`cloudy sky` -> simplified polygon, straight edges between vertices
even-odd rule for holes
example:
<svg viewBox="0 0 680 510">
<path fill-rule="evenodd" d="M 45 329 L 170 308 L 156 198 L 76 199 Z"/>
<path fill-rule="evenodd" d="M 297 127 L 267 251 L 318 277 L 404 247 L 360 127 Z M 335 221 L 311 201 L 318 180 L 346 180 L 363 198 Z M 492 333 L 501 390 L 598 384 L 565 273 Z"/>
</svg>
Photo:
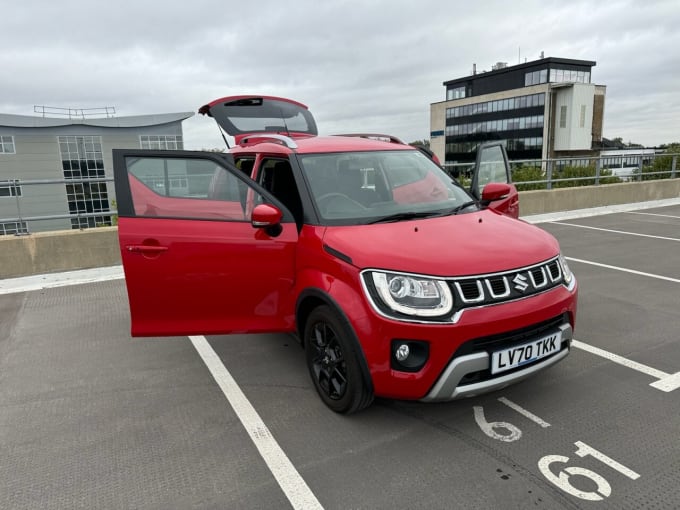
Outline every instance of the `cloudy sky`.
<svg viewBox="0 0 680 510">
<path fill-rule="evenodd" d="M 500 60 L 512 64 L 549 56 L 597 61 L 592 81 L 607 86 L 604 135 L 651 146 L 680 140 L 680 7 L 678 0 L 616 1 L 457 1 L 346 0 L 234 1 L 184 0 L 146 1 L 25 0 L 7 3 L 0 11 L 0 113 L 32 115 L 34 105 L 81 108 L 114 106 L 118 116 L 198 110 L 201 105 L 222 96 L 250 93 L 290 97 L 310 106 L 322 134 L 351 131 L 385 132 L 410 141 L 429 137 L 429 104 L 445 99 L 444 81 L 470 75 L 474 62 L 481 72 Z M 223 147 L 213 120 L 197 115 L 183 123 L 186 149 Z"/>
</svg>

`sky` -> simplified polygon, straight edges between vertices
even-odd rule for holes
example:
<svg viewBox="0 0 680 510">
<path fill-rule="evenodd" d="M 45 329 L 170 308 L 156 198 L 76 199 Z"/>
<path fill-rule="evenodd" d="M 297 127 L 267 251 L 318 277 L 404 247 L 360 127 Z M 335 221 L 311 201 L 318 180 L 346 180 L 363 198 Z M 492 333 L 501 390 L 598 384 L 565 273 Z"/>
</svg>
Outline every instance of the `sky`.
<svg viewBox="0 0 680 510">
<path fill-rule="evenodd" d="M 115 107 L 117 116 L 193 111 L 214 99 L 236 94 L 261 94 L 288 97 L 308 105 L 322 134 L 345 132 L 373 132 L 393 134 L 408 142 L 430 138 L 430 104 L 445 100 L 445 81 L 471 75 L 473 62 L 479 71 L 488 70 L 497 62 L 521 63 L 545 56 L 596 61 L 591 81 L 607 86 L 603 136 L 650 146 L 680 141 L 680 7 L 678 0 L 616 1 L 490 1 L 308 0 L 237 2 L 230 0 L 101 1 L 97 0 L 25 0 L 0 7 L 0 113 L 34 115 L 34 105 L 68 108 Z M 185 149 L 223 148 L 224 143 L 213 120 L 197 114 L 183 123 Z"/>
</svg>

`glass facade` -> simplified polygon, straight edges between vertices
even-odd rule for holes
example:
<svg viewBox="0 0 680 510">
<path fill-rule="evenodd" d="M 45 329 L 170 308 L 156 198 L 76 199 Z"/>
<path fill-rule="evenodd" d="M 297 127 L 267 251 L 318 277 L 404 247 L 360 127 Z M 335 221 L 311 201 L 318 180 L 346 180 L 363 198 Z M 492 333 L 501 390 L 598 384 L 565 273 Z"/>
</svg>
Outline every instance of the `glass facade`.
<svg viewBox="0 0 680 510">
<path fill-rule="evenodd" d="M 553 83 L 571 82 L 584 83 L 590 83 L 590 71 L 563 70 L 565 69 L 550 69 L 550 82 Z"/>
<path fill-rule="evenodd" d="M 447 92 L 447 100 L 460 99 L 465 98 L 466 96 L 466 91 L 465 86 L 464 86 L 446 90 L 448 91 Z"/>
<path fill-rule="evenodd" d="M 478 122 L 452 125 L 446 126 L 445 134 L 448 136 L 456 136 L 476 133 L 481 132 L 487 132 L 512 131 L 520 129 L 543 128 L 544 116 L 542 115 L 531 116 L 503 119 L 490 120 L 482 122 Z"/>
<path fill-rule="evenodd" d="M 498 100 L 477 103 L 473 104 L 447 108 L 446 115 L 446 119 L 482 114 L 492 112 L 496 112 L 540 106 L 544 106 L 545 102 L 545 93 L 539 93 Z"/>
<path fill-rule="evenodd" d="M 472 161 L 479 143 L 492 140 L 499 140 L 504 143 L 509 154 L 515 159 L 526 159 L 541 157 L 543 145 L 545 93 L 538 93 L 453 107 L 446 109 L 445 146 L 445 159 L 446 163 Z"/>
<path fill-rule="evenodd" d="M 507 151 L 539 150 L 542 149 L 543 141 L 543 137 L 530 137 L 526 138 L 518 138 L 500 139 L 499 141 L 503 142 Z M 475 153 L 482 141 L 474 141 L 472 142 L 461 142 L 447 143 L 445 149 L 447 153 Z"/>
<path fill-rule="evenodd" d="M 101 136 L 58 136 L 64 176 L 67 180 L 79 180 L 104 178 L 105 174 L 101 140 Z M 66 186 L 66 193 L 70 215 L 75 216 L 71 220 L 72 229 L 78 229 L 112 225 L 111 216 L 101 215 L 83 217 L 79 214 L 110 212 L 110 206 L 106 182 L 75 182 Z"/>
</svg>

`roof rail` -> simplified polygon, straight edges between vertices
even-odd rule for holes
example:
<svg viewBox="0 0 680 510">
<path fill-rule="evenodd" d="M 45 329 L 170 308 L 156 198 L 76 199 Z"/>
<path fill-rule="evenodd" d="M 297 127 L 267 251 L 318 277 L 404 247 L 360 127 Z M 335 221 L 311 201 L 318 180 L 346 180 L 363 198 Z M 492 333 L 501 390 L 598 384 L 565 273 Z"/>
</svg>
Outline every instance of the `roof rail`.
<svg viewBox="0 0 680 510">
<path fill-rule="evenodd" d="M 254 139 L 274 140 L 283 144 L 288 148 L 293 149 L 297 149 L 298 147 L 297 143 L 291 138 L 287 136 L 278 134 L 272 134 L 263 133 L 259 134 L 254 134 L 245 136 L 241 138 L 240 143 L 246 143 Z"/>
<path fill-rule="evenodd" d="M 407 145 L 404 141 L 397 137 L 392 135 L 372 133 L 349 133 L 345 134 L 337 134 L 333 136 L 358 137 L 370 139 L 375 139 L 379 140 L 388 141 L 392 143 L 403 145 Z"/>
</svg>

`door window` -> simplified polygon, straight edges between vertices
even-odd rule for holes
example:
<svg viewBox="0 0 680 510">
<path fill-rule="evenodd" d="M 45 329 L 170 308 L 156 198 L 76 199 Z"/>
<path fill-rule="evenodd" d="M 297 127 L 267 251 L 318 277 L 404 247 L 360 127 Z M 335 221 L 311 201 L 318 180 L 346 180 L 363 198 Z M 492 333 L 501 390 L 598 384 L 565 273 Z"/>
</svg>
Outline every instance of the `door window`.
<svg viewBox="0 0 680 510">
<path fill-rule="evenodd" d="M 126 161 L 130 185 L 131 196 L 136 216 L 182 218 L 236 221 L 249 221 L 246 204 L 260 203 L 261 197 L 243 181 L 212 160 L 196 158 L 128 157 Z"/>
<path fill-rule="evenodd" d="M 480 148 L 481 152 L 479 162 L 478 175 L 479 191 L 482 192 L 485 185 L 489 183 L 509 183 L 506 167 L 505 159 L 500 145 Z"/>
</svg>

